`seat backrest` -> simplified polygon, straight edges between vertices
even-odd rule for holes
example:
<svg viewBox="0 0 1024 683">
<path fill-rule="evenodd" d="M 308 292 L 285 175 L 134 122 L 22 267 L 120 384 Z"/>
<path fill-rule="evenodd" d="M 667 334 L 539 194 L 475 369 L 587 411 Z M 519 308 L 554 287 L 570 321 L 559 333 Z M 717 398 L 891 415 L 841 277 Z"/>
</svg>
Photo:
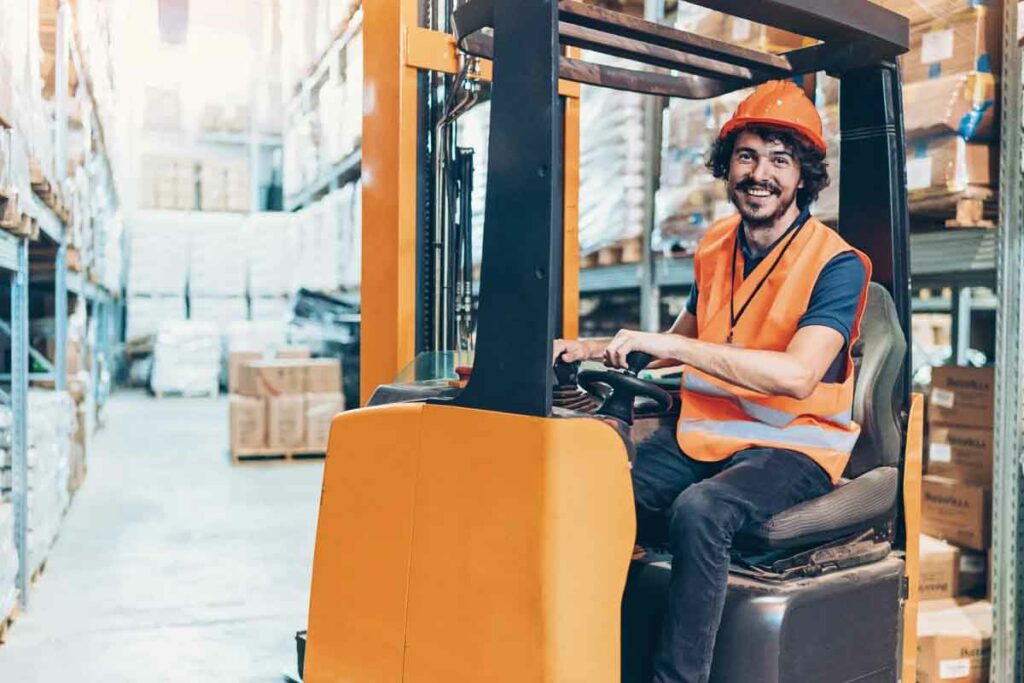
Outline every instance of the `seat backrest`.
<svg viewBox="0 0 1024 683">
<path fill-rule="evenodd" d="M 878 466 L 899 464 L 903 444 L 904 428 L 900 414 L 902 403 L 896 395 L 907 347 L 907 342 L 899 321 L 894 303 L 887 290 L 877 283 L 869 283 L 866 309 L 861 324 L 861 336 L 852 351 L 856 375 L 853 405 L 853 419 L 861 425 L 862 432 L 853 452 L 845 476 L 853 478 Z"/>
</svg>

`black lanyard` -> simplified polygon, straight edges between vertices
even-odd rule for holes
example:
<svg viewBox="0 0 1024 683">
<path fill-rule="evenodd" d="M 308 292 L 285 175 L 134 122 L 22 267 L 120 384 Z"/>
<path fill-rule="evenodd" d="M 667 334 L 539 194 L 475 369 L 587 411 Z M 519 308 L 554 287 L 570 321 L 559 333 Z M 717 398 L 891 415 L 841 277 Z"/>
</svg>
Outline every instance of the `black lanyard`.
<svg viewBox="0 0 1024 683">
<path fill-rule="evenodd" d="M 730 286 L 730 327 L 726 343 L 733 343 L 733 332 L 738 322 L 760 290 L 782 260 L 786 252 L 806 223 L 805 221 L 793 231 L 791 236 L 781 249 L 777 258 L 757 285 L 737 314 L 734 309 L 736 264 L 739 247 L 740 236 L 739 231 L 744 229 L 742 225 L 738 226 L 733 250 Z"/>
</svg>

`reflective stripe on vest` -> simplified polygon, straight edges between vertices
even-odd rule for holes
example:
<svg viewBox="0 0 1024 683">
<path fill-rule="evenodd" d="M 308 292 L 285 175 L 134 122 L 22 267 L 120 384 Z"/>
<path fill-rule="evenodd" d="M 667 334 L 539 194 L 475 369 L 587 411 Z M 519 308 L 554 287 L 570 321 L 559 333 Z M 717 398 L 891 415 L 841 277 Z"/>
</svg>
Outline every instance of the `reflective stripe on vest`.
<svg viewBox="0 0 1024 683">
<path fill-rule="evenodd" d="M 768 395 L 737 386 L 692 367 L 684 368 L 677 438 L 681 450 L 695 460 L 717 462 L 744 448 L 773 447 L 803 452 L 823 467 L 835 483 L 840 478 L 861 431 L 851 413 L 854 390 L 853 363 L 850 351 L 858 337 L 866 299 L 866 282 L 860 293 L 857 312 L 846 351 L 847 369 L 839 384 L 818 383 L 809 396 L 802 398 Z M 785 252 L 771 253 L 744 278 L 735 246 L 741 219 L 737 215 L 713 224 L 700 244 L 694 262 L 695 283 L 700 293 L 697 314 L 697 339 L 714 344 L 734 343 L 743 348 L 785 352 L 797 332 L 821 270 L 838 254 L 851 251 L 862 261 L 870 281 L 871 264 L 865 255 L 848 245 L 838 234 L 811 216 Z M 730 314 L 729 296 L 746 308 L 745 316 L 733 325 Z"/>
<path fill-rule="evenodd" d="M 704 434 L 757 443 L 784 445 L 795 450 L 803 448 L 812 449 L 825 449 L 842 453 L 851 452 L 859 436 L 859 430 L 855 432 L 838 431 L 810 425 L 800 425 L 782 428 L 758 422 L 743 421 L 693 420 L 683 418 L 678 425 L 680 434 Z"/>
<path fill-rule="evenodd" d="M 710 382 L 692 372 L 685 372 L 684 377 L 684 387 L 689 391 L 706 395 L 733 400 L 742 410 L 756 420 L 774 427 L 786 427 L 800 415 L 769 407 L 748 399 L 742 398 L 724 388 Z M 847 410 L 838 414 L 816 416 L 847 428 L 852 423 L 852 410 Z"/>
</svg>

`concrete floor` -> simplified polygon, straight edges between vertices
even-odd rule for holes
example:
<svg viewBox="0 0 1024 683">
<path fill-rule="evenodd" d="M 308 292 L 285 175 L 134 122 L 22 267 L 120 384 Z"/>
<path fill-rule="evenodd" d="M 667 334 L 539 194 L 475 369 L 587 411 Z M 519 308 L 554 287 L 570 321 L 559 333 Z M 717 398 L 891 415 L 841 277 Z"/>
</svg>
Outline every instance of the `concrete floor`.
<svg viewBox="0 0 1024 683">
<path fill-rule="evenodd" d="M 118 393 L 107 407 L 107 424 L 92 441 L 88 477 L 73 501 L 40 581 L 30 593 L 29 610 L 16 621 L 0 651 L 0 681 L 60 683 L 190 681 L 259 682 L 281 681 L 281 672 L 294 665 L 294 632 L 305 625 L 322 467 L 322 461 L 232 466 L 227 458 L 227 404 L 225 399 L 151 399 L 140 393 Z"/>
</svg>

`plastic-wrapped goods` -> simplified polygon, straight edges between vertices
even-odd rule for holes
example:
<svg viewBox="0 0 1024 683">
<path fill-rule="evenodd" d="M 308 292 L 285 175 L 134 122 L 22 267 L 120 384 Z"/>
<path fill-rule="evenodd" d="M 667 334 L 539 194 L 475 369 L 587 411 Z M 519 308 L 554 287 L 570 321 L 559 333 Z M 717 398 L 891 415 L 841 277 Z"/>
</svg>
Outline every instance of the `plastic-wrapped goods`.
<svg viewBox="0 0 1024 683">
<path fill-rule="evenodd" d="M 13 611 L 17 596 L 16 579 L 19 565 L 17 552 L 14 540 L 15 534 L 13 505 L 9 503 L 0 503 L 0 621 Z"/>
<path fill-rule="evenodd" d="M 104 229 L 100 231 L 103 236 L 102 255 L 102 268 L 101 283 L 108 291 L 115 292 L 120 291 L 123 274 L 123 261 L 122 238 L 124 231 L 124 223 L 120 217 L 114 217 L 104 221 Z"/>
<path fill-rule="evenodd" d="M 189 266 L 190 221 L 186 215 L 157 212 L 137 212 L 129 225 L 130 247 L 130 265 L 128 283 L 129 294 L 167 294 L 184 295 Z"/>
<path fill-rule="evenodd" d="M 189 288 L 191 296 L 244 296 L 246 285 L 246 250 L 240 247 L 243 221 L 241 216 L 226 214 L 196 214 L 191 221 L 192 225 L 189 255 Z"/>
<path fill-rule="evenodd" d="M 245 220 L 242 230 L 243 241 L 248 257 L 248 272 L 249 292 L 255 297 L 288 295 L 292 291 L 293 270 L 297 265 L 294 255 L 296 217 L 292 213 L 251 213 Z"/>
<path fill-rule="evenodd" d="M 225 352 L 246 351 L 262 353 L 284 347 L 287 343 L 287 327 L 283 322 L 269 321 L 243 320 L 229 323 L 226 327 L 223 338 Z"/>
<path fill-rule="evenodd" d="M 292 305 L 289 297 L 255 297 L 250 300 L 250 314 L 253 322 L 265 322 L 285 325 L 292 317 Z"/>
<path fill-rule="evenodd" d="M 68 393 L 30 388 L 28 395 L 27 427 L 28 459 L 28 571 L 33 574 L 45 560 L 58 532 L 69 501 L 70 456 L 73 437 L 77 424 L 76 405 Z"/>
<path fill-rule="evenodd" d="M 246 320 L 248 312 L 247 299 L 241 296 L 225 297 L 205 297 L 193 296 L 190 300 L 190 321 L 206 322 L 216 327 L 219 336 L 225 331 L 228 325 L 234 322 Z"/>
<path fill-rule="evenodd" d="M 295 262 L 302 265 L 293 271 L 295 276 L 294 289 L 302 287 L 315 290 L 329 291 L 337 288 L 338 241 L 337 236 L 338 227 L 336 214 L 337 210 L 338 195 L 333 193 L 321 201 L 298 213 L 296 226 L 297 250 L 294 256 Z"/>
<path fill-rule="evenodd" d="M 154 297 L 136 296 L 129 296 L 127 303 L 127 324 L 126 337 L 128 341 L 139 340 L 156 334 L 162 324 L 166 322 L 179 322 L 185 320 L 185 301 L 183 296 Z"/>
<path fill-rule="evenodd" d="M 486 101 L 474 107 L 460 117 L 457 124 L 459 147 L 472 148 L 474 153 L 473 164 L 473 191 L 471 200 L 472 214 L 472 244 L 474 264 L 480 264 L 482 250 L 486 196 L 488 151 L 490 112 L 490 102 Z"/>
<path fill-rule="evenodd" d="M 355 150 L 361 141 L 362 125 L 362 93 L 363 89 L 362 50 L 362 33 L 355 34 L 345 46 L 343 53 L 344 68 L 330 78 L 319 90 L 319 128 L 322 134 L 320 159 L 321 171 L 342 160 Z"/>
<path fill-rule="evenodd" d="M 191 320 L 164 324 L 158 330 L 153 356 L 154 360 L 150 381 L 151 390 L 157 394 L 172 393 L 186 395 L 216 395 L 218 391 L 221 360 L 221 343 L 219 330 L 215 324 Z"/>
<path fill-rule="evenodd" d="M 357 182 L 345 186 L 331 195 L 335 197 L 331 209 L 335 217 L 337 228 L 336 252 L 337 256 L 337 284 L 341 289 L 358 290 L 361 284 L 361 247 L 362 229 L 361 216 L 362 184 Z"/>
<path fill-rule="evenodd" d="M 643 95 L 583 85 L 581 93 L 580 118 L 580 150 L 579 235 L 581 250 L 587 253 L 625 238 L 638 237 L 643 232 L 644 170 Z M 616 65 L 626 65 L 625 61 L 601 55 L 588 55 L 587 60 Z"/>
</svg>

